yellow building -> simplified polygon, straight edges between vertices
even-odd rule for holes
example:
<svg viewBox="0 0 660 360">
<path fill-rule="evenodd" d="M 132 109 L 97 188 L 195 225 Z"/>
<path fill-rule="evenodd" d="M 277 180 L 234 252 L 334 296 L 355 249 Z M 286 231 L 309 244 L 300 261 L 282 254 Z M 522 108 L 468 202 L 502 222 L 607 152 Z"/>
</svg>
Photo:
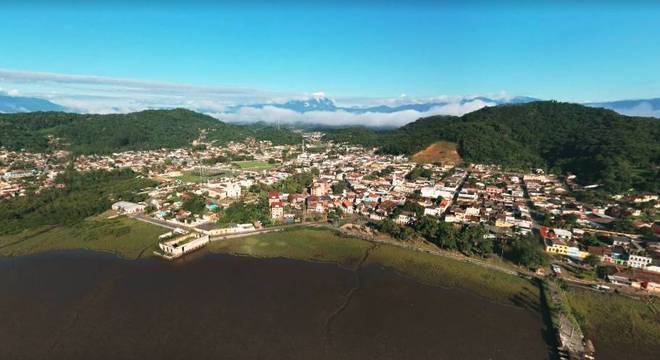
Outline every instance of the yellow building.
<svg viewBox="0 0 660 360">
<path fill-rule="evenodd" d="M 569 254 L 569 246 L 565 243 L 562 241 L 552 240 L 546 239 L 545 242 L 545 251 L 551 253 L 563 255 L 565 255 L 565 256 Z"/>
</svg>

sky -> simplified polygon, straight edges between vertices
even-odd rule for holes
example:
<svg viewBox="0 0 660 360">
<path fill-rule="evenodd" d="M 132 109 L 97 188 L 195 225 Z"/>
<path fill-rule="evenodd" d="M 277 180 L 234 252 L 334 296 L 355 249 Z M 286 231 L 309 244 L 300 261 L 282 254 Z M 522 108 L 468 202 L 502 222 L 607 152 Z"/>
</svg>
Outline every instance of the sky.
<svg viewBox="0 0 660 360">
<path fill-rule="evenodd" d="M 580 102 L 660 97 L 660 45 L 660 5 L 642 1 L 582 1 L 579 6 L 567 1 L 449 2 L 408 1 L 404 3 L 365 1 L 282 2 L 275 6 L 267 2 L 213 2 L 190 0 L 116 2 L 105 1 L 4 1 L 0 17 L 0 88 L 6 93 L 42 96 L 82 107 L 103 97 L 104 110 L 112 108 L 113 97 L 124 109 L 129 96 L 136 108 L 149 97 L 152 84 L 171 86 L 167 94 L 184 104 L 186 97 L 208 105 L 280 99 L 321 92 L 347 102 L 365 102 L 387 99 L 488 95 L 524 95 L 538 98 Z"/>
</svg>

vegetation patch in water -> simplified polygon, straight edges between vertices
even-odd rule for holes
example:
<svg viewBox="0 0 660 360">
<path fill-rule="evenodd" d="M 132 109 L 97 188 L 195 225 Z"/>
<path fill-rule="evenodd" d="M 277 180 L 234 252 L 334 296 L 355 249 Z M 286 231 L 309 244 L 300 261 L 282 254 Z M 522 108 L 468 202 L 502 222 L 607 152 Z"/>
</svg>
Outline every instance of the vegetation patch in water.
<svg viewBox="0 0 660 360">
<path fill-rule="evenodd" d="M 635 350 L 626 354 L 631 358 L 653 358 L 646 355 L 660 354 L 660 308 L 656 298 L 637 300 L 614 294 L 601 293 L 584 289 L 571 288 L 566 294 L 574 313 L 586 334 L 587 338 L 592 339 L 595 345 L 597 358 L 601 358 L 604 353 L 609 353 L 618 349 Z"/>
<path fill-rule="evenodd" d="M 75 225 L 67 226 L 46 226 L 24 231 L 17 234 L 0 236 L 0 255 L 7 256 L 13 256 L 28 255 L 40 252 L 55 250 L 83 249 L 112 252 L 123 258 L 132 259 L 151 255 L 152 251 L 157 249 L 158 236 L 166 232 L 166 229 L 153 225 L 133 220 L 124 216 L 109 218 L 110 211 L 103 214 L 89 218 Z"/>
</svg>

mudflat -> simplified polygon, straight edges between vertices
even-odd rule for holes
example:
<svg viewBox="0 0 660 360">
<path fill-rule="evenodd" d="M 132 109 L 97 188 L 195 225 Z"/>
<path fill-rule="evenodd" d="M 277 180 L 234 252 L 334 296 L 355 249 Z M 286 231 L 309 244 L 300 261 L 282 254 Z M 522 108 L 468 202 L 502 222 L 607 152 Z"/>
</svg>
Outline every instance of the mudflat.
<svg viewBox="0 0 660 360">
<path fill-rule="evenodd" d="M 5 359 L 258 359 L 544 359 L 552 354 L 540 312 L 531 308 L 493 301 L 465 290 L 423 285 L 372 263 L 355 271 L 334 265 L 283 259 L 263 259 L 204 253 L 171 264 L 153 258 L 133 261 L 123 260 L 112 255 L 87 251 L 67 251 L 0 259 L 0 339 L 0 358 Z"/>
</svg>

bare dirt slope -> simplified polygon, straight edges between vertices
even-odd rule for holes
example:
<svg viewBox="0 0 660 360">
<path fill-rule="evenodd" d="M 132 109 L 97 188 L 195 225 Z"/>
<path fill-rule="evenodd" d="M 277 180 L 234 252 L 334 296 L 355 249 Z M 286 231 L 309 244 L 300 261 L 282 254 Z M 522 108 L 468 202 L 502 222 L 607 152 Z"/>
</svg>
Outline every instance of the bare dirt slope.
<svg viewBox="0 0 660 360">
<path fill-rule="evenodd" d="M 450 142 L 442 141 L 433 144 L 421 151 L 413 155 L 412 160 L 418 163 L 430 163 L 453 164 L 460 164 L 462 160 L 458 152 L 457 144 Z"/>
</svg>

